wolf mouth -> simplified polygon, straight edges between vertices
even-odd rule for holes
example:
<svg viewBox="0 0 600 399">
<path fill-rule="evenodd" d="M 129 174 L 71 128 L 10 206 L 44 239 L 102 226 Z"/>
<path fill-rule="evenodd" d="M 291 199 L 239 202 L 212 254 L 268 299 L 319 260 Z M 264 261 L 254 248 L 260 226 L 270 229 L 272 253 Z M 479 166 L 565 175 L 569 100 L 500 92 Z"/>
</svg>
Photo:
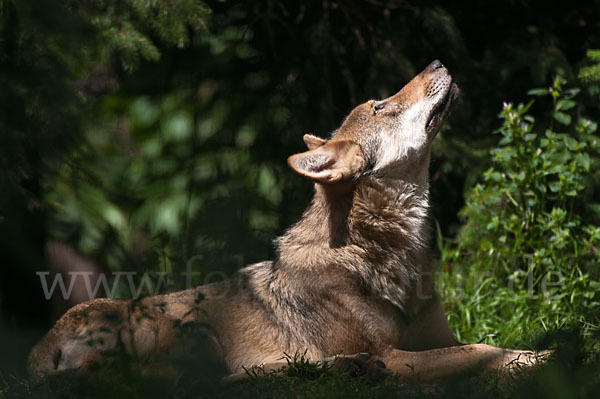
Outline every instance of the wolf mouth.
<svg viewBox="0 0 600 399">
<path fill-rule="evenodd" d="M 451 84 L 445 95 L 441 100 L 432 110 L 427 121 L 426 125 L 426 129 L 427 133 L 431 133 L 435 130 L 436 134 L 444 119 L 447 115 L 456 101 L 458 94 L 458 88 L 455 83 L 451 83 Z"/>
</svg>

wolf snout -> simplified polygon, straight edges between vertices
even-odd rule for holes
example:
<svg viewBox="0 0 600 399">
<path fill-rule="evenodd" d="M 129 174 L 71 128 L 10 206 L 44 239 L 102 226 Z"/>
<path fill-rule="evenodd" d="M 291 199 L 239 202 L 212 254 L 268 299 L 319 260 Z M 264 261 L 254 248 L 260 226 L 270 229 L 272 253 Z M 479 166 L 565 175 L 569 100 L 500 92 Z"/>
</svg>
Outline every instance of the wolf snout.
<svg viewBox="0 0 600 399">
<path fill-rule="evenodd" d="M 429 69 L 434 70 L 440 69 L 445 67 L 444 66 L 440 61 L 436 59 L 429 65 Z"/>
</svg>

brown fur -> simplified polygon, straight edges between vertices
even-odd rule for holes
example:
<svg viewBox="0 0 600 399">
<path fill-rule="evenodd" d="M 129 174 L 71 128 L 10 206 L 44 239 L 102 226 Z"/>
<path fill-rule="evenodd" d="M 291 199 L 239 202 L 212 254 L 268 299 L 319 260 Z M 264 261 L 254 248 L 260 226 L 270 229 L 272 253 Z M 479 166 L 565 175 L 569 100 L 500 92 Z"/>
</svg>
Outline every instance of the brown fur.
<svg viewBox="0 0 600 399">
<path fill-rule="evenodd" d="M 355 108 L 330 140 L 307 135 L 304 139 L 309 151 L 290 157 L 288 163 L 299 174 L 315 181 L 315 197 L 299 221 L 275 241 L 277 253 L 276 259 L 247 266 L 230 281 L 131 302 L 107 299 L 94 300 L 72 308 L 34 349 L 30 357 L 30 369 L 33 380 L 66 370 L 86 371 L 105 351 L 119 347 L 145 358 L 159 358 L 181 352 L 185 342 L 179 326 L 195 325 L 194 333 L 209 337 L 211 352 L 222 359 L 230 373 L 241 373 L 244 367 L 278 365 L 284 353 L 306 352 L 306 357 L 314 361 L 367 351 L 401 377 L 431 380 L 467 370 L 503 368 L 516 358 L 531 363 L 536 354 L 477 345 L 460 346 L 452 335 L 434 288 L 428 246 L 428 169 L 430 145 L 457 95 L 457 89 L 445 68 L 435 61 L 395 95 L 383 101 L 369 101 Z M 102 343 L 93 346 L 85 345 L 86 337 L 94 333 L 104 336 Z"/>
</svg>

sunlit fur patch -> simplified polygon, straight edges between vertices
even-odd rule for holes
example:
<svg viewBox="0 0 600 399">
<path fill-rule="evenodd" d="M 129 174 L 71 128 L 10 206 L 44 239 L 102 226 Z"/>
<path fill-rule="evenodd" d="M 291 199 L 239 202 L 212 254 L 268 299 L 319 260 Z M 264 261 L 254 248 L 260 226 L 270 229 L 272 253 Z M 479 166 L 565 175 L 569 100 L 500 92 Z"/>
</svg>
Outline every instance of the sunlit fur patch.
<svg viewBox="0 0 600 399">
<path fill-rule="evenodd" d="M 429 141 L 426 132 L 426 124 L 429 113 L 437 103 L 436 99 L 431 97 L 426 97 L 408 108 L 399 116 L 397 121 L 393 127 L 382 130 L 379 136 L 380 144 L 378 148 L 378 152 L 373 170 L 376 172 L 384 169 L 389 169 L 390 166 L 397 163 L 404 163 L 410 161 L 410 155 L 420 155 L 424 150 Z"/>
</svg>

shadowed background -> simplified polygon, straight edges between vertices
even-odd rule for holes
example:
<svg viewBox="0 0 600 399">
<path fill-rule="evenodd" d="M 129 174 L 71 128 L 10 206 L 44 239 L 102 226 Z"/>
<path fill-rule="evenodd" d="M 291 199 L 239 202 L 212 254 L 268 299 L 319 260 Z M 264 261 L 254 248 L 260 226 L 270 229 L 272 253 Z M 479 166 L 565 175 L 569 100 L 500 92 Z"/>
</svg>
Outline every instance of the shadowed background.
<svg viewBox="0 0 600 399">
<path fill-rule="evenodd" d="M 23 374 L 25 355 L 32 344 L 60 313 L 60 305 L 45 299 L 37 272 L 49 270 L 54 262 L 74 271 L 80 255 L 88 258 L 100 272 L 168 273 L 173 276 L 161 289 L 178 289 L 186 286 L 181 274 L 188 266 L 197 273 L 192 282 L 202 283 L 212 271 L 233 272 L 245 264 L 273 257 L 272 240 L 298 218 L 312 196 L 311 184 L 291 172 L 286 165 L 287 156 L 305 150 L 301 137 L 307 132 L 326 138 L 354 106 L 371 98 L 384 98 L 395 92 L 436 57 L 446 65 L 461 88 L 461 100 L 434 145 L 431 167 L 432 222 L 450 242 L 457 235 L 461 223 L 457 215 L 464 204 L 463 194 L 489 166 L 488 152 L 500 137 L 490 134 L 501 124 L 496 117 L 504 101 L 525 102 L 527 89 L 548 85 L 557 71 L 574 83 L 582 66 L 589 65 L 585 50 L 600 47 L 600 1 L 549 3 L 523 0 L 499 2 L 379 1 L 322 2 L 247 1 L 242 3 L 187 0 L 176 2 L 123 0 L 41 2 L 30 0 L 3 0 L 0 9 L 0 372 Z M 588 115 L 599 115 L 598 88 L 591 84 L 578 99 Z M 58 240 L 69 247 L 51 260 L 45 247 Z M 129 297 L 127 286 L 117 286 L 115 297 Z M 589 202 L 598 201 L 598 187 L 590 187 Z M 585 213 L 586 222 L 598 224 L 597 213 Z"/>
</svg>

